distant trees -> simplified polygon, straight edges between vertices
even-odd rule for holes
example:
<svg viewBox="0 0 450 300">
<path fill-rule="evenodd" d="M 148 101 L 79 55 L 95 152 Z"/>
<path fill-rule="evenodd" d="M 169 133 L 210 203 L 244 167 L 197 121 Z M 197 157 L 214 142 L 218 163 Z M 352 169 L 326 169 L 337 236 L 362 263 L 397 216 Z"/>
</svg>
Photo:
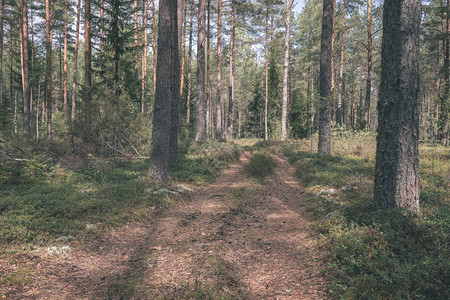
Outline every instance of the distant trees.
<svg viewBox="0 0 450 300">
<path fill-rule="evenodd" d="M 418 149 L 419 133 L 419 50 L 421 11 L 421 0 L 394 0 L 384 2 L 382 54 L 380 97 L 378 107 L 378 128 L 374 195 L 375 203 L 378 207 L 388 208 L 399 207 L 414 211 L 419 210 L 419 153 Z"/>
<path fill-rule="evenodd" d="M 220 140 L 238 137 L 255 137 L 269 139 L 306 138 L 319 133 L 318 153 L 329 154 L 332 132 L 372 130 L 378 126 L 378 101 L 380 86 L 381 37 L 383 11 L 379 1 L 321 0 L 307 0 L 302 10 L 291 14 L 288 8 L 296 2 L 289 0 L 243 1 L 203 0 L 199 3 L 191 0 L 178 0 L 178 42 L 181 65 L 172 79 L 179 88 L 179 99 L 172 102 L 171 114 L 181 116 L 179 124 L 171 123 L 171 161 L 176 162 L 178 139 L 193 136 L 199 143 L 213 137 Z M 125 155 L 150 152 L 151 129 L 155 107 L 157 56 L 158 8 L 155 1 L 134 1 L 103 0 L 97 1 L 55 0 L 1 1 L 0 63 L 0 134 L 8 138 L 31 139 L 31 128 L 36 127 L 36 138 L 42 137 L 46 129 L 49 140 L 56 134 L 58 140 L 89 143 L 95 151 Z M 421 28 L 420 71 L 421 75 L 419 101 L 420 138 L 448 144 L 449 41 L 448 0 L 431 0 L 423 3 L 423 21 Z M 335 73 L 337 86 L 333 90 Z"/>
</svg>

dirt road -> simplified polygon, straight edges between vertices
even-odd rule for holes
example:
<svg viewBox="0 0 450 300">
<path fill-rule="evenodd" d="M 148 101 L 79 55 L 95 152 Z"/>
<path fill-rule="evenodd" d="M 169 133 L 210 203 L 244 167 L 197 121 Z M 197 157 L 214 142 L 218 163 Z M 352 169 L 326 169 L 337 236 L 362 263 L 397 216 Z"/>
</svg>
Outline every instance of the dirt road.
<svg viewBox="0 0 450 300">
<path fill-rule="evenodd" d="M 41 272 L 35 283 L 16 296 L 20 298 L 43 299 L 212 299 L 221 295 L 228 295 L 229 299 L 325 299 L 325 285 L 319 271 L 320 267 L 317 257 L 316 240 L 305 217 L 301 186 L 294 176 L 294 169 L 282 155 L 275 155 L 277 166 L 275 174 L 262 181 L 250 178 L 242 170 L 249 158 L 249 153 L 245 153 L 237 163 L 222 173 L 214 183 L 178 198 L 178 204 L 173 208 L 155 212 L 151 218 L 144 222 L 130 224 L 123 229 L 104 232 L 96 232 L 86 240 L 73 242 L 72 251 L 65 257 L 34 258 Z"/>
</svg>

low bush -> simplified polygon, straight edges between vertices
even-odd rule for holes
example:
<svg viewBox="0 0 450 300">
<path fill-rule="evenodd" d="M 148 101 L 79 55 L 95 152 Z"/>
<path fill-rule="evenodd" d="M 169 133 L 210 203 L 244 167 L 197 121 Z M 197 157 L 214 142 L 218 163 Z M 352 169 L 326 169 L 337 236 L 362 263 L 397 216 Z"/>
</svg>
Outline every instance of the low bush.
<svg viewBox="0 0 450 300">
<path fill-rule="evenodd" d="M 268 154 L 263 152 L 257 152 L 253 154 L 248 163 L 245 167 L 245 171 L 252 176 L 259 178 L 264 178 L 274 173 L 276 165 L 274 158 Z"/>
</svg>

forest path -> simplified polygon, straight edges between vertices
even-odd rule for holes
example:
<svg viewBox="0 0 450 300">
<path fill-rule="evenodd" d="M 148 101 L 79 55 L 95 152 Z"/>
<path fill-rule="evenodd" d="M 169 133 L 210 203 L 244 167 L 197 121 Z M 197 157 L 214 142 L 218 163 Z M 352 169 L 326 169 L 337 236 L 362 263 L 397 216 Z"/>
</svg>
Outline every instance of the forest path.
<svg viewBox="0 0 450 300">
<path fill-rule="evenodd" d="M 250 178 L 243 171 L 244 165 L 248 162 L 250 154 L 246 151 L 239 161 L 221 174 L 214 183 L 194 191 L 174 208 L 161 211 L 144 223 L 131 224 L 120 230 L 111 230 L 85 242 L 83 247 L 77 247 L 66 259 L 57 259 L 41 262 L 44 276 L 34 288 L 21 295 L 39 299 L 207 299 L 227 294 L 231 299 L 325 299 L 325 284 L 319 272 L 317 241 L 305 217 L 302 189 L 294 175 L 294 169 L 283 155 L 275 154 L 277 166 L 274 174 L 262 181 Z"/>
</svg>

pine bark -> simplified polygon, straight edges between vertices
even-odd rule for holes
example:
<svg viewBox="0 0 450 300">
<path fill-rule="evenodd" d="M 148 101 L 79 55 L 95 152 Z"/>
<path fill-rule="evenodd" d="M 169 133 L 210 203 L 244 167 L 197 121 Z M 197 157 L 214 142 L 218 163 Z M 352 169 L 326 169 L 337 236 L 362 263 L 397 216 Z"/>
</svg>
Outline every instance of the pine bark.
<svg viewBox="0 0 450 300">
<path fill-rule="evenodd" d="M 50 0 L 45 0 L 45 6 L 46 28 L 46 75 L 45 79 L 46 83 L 46 90 L 45 97 L 47 116 L 47 139 L 51 140 L 52 136 L 52 68 L 52 26 L 51 21 L 52 23 L 51 10 L 50 6 L 51 4 Z"/>
<path fill-rule="evenodd" d="M 267 2 L 265 21 L 265 100 L 264 121 L 264 131 L 265 135 L 264 136 L 265 140 L 268 140 L 268 111 L 269 77 L 269 25 L 269 3 Z"/>
<path fill-rule="evenodd" d="M 198 142 L 203 142 L 206 140 L 205 127 L 205 74 L 205 32 L 206 10 L 206 0 L 199 0 L 198 25 L 197 53 L 197 85 L 196 120 L 196 133 L 195 140 Z"/>
<path fill-rule="evenodd" d="M 29 141 L 31 135 L 30 118 L 30 103 L 31 99 L 30 95 L 29 72 L 29 61 L 28 38 L 28 17 L 27 19 L 28 7 L 27 0 L 22 0 L 22 7 L 21 5 L 22 13 L 22 60 L 23 90 L 23 94 L 24 106 L 23 110 L 24 132 L 24 140 Z"/>
<path fill-rule="evenodd" d="M 74 60 L 73 74 L 72 91 L 72 97 L 71 118 L 71 122 L 72 128 L 75 121 L 76 106 L 77 92 L 76 94 L 77 80 L 77 71 L 78 59 L 79 37 L 80 22 L 81 10 L 81 0 L 78 0 L 77 11 L 76 35 L 75 38 Z"/>
<path fill-rule="evenodd" d="M 210 137 L 210 129 L 211 131 L 210 122 L 211 124 L 210 119 L 212 117 L 210 113 L 211 111 L 211 81 L 210 74 L 211 70 L 210 66 L 211 62 L 210 57 L 210 47 L 211 49 L 210 40 L 210 33 L 211 35 L 210 26 L 211 28 L 210 19 L 210 13 L 211 15 L 210 6 L 211 0 L 207 0 L 207 32 L 206 36 L 207 40 L 206 45 L 207 43 L 206 58 L 206 70 L 207 68 L 206 75 L 206 138 L 209 139 Z"/>
<path fill-rule="evenodd" d="M 230 51 L 229 74 L 229 100 L 228 107 L 227 130 L 227 140 L 229 141 L 233 139 L 234 114 L 234 90 L 235 86 L 234 67 L 234 55 L 235 47 L 234 49 L 235 39 L 235 17 L 236 11 L 235 4 L 234 0 L 231 0 L 231 19 L 230 42 Z"/>
<path fill-rule="evenodd" d="M 181 71 L 180 62 L 181 44 L 182 34 L 181 36 L 182 28 L 183 0 L 177 0 L 177 3 L 175 7 L 176 11 L 173 22 L 176 24 L 175 33 L 175 37 L 171 37 L 176 40 L 171 42 L 174 48 L 176 45 L 176 53 L 173 53 L 171 60 L 172 65 L 171 70 L 172 74 L 171 75 L 172 80 L 171 89 L 171 113 L 170 136 L 170 145 L 169 154 L 170 164 L 172 165 L 176 164 L 178 157 L 178 148 L 180 124 L 181 110 L 180 85 Z"/>
<path fill-rule="evenodd" d="M 339 77 L 338 86 L 338 98 L 336 114 L 337 114 L 337 122 L 339 126 L 343 126 L 345 121 L 343 109 L 343 84 L 344 64 L 345 44 L 346 22 L 346 1 L 344 0 L 342 6 L 342 29 L 341 36 L 340 59 Z"/>
<path fill-rule="evenodd" d="M 290 21 L 291 9 L 293 1 L 291 0 L 286 0 L 286 7 L 285 28 L 286 32 L 285 33 L 284 55 L 283 74 L 283 81 L 282 108 L 281 131 L 281 140 L 284 141 L 287 139 L 287 117 L 288 95 L 288 78 L 289 62 L 290 58 L 289 53 L 290 28 Z"/>
<path fill-rule="evenodd" d="M 172 102 L 167 99 L 173 99 L 175 95 L 179 98 L 179 86 L 176 87 L 172 86 L 175 77 L 179 76 L 179 70 L 172 69 L 177 65 L 171 62 L 174 60 L 179 60 L 177 25 L 177 2 L 168 0 L 160 0 L 159 5 L 158 51 L 156 87 L 152 135 L 152 141 L 150 159 L 150 165 L 148 175 L 149 179 L 159 182 L 166 183 L 169 179 L 169 160 L 171 121 L 171 106 Z"/>
<path fill-rule="evenodd" d="M 63 96 L 64 114 L 67 119 L 68 115 L 68 89 L 67 84 L 68 62 L 67 58 L 68 42 L 68 0 L 65 0 L 64 19 L 64 52 L 63 57 L 64 63 L 63 78 L 64 76 L 63 83 Z"/>
<path fill-rule="evenodd" d="M 322 23 L 321 46 L 320 69 L 320 90 L 321 106 L 319 112 L 319 130 L 318 153 L 320 155 L 329 155 L 331 151 L 331 112 L 332 90 L 332 66 L 331 68 L 332 51 L 333 21 L 334 15 L 333 6 L 334 0 L 323 0 L 323 19 Z"/>
<path fill-rule="evenodd" d="M 84 40 L 85 44 L 85 79 L 84 93 L 85 115 L 85 139 L 90 142 L 92 138 L 92 127 L 91 120 L 93 111 L 92 110 L 91 87 L 91 4 L 90 0 L 85 0 L 85 36 Z"/>
<path fill-rule="evenodd" d="M 419 152 L 418 148 L 419 132 L 419 77 L 420 73 L 419 64 L 421 5 L 421 0 L 393 0 L 384 2 L 382 50 L 380 95 L 378 107 L 378 128 L 374 196 L 375 205 L 382 208 L 391 208 L 398 207 L 416 212 L 419 208 Z"/>
<path fill-rule="evenodd" d="M 181 58 L 181 69 L 180 90 L 180 97 L 181 101 L 183 100 L 184 90 L 185 73 L 186 55 L 186 36 L 187 16 L 187 5 L 184 5 L 183 22 L 183 28 L 182 32 L 183 40 L 182 38 Z"/>
<path fill-rule="evenodd" d="M 371 20 L 371 0 L 368 0 L 367 3 L 367 66 L 366 83 L 365 98 L 364 113 L 364 117 L 362 125 L 363 129 L 370 127 L 370 112 L 371 96 L 373 64 L 372 62 L 373 58 L 373 45 L 372 41 Z"/>
<path fill-rule="evenodd" d="M 222 66 L 221 68 L 222 54 L 222 0 L 218 0 L 218 25 L 217 48 L 217 58 L 218 62 L 217 67 L 217 76 L 216 99 L 216 139 L 221 140 L 223 136 L 222 117 L 222 101 L 221 92 L 222 88 L 221 83 L 221 76 L 222 76 L 221 72 Z"/>
<path fill-rule="evenodd" d="M 155 98 L 156 88 L 156 77 L 157 59 L 156 30 L 157 30 L 156 25 L 156 13 L 155 0 L 152 0 L 152 39 L 153 37 L 152 46 L 152 50 L 153 74 L 153 95 Z"/>
<path fill-rule="evenodd" d="M 188 55 L 188 79 L 187 93 L 186 102 L 187 109 L 186 116 L 186 122 L 185 127 L 186 133 L 186 137 L 190 138 L 190 120 L 191 114 L 190 116 L 191 96 L 191 90 L 192 80 L 191 76 L 192 66 L 192 52 L 193 30 L 193 24 L 194 8 L 192 3 L 191 5 L 190 21 L 189 30 L 189 34 Z"/>
<path fill-rule="evenodd" d="M 138 61 L 138 54 L 139 50 L 138 47 L 138 0 L 134 0 L 133 5 L 134 19 L 133 17 L 134 22 L 133 26 L 134 42 L 134 74 L 135 82 L 138 82 L 139 78 Z"/>
<path fill-rule="evenodd" d="M 4 20 L 5 4 L 5 0 L 2 0 L 1 3 L 0 27 L 0 112 L 2 112 L 3 108 L 3 49 L 4 43 L 3 45 L 4 29 Z"/>
<path fill-rule="evenodd" d="M 446 7 L 446 18 L 444 21 L 445 26 L 444 29 L 445 36 L 444 43 L 444 62 L 443 66 L 444 82 L 443 94 L 440 98 L 440 103 L 439 118 L 438 127 L 440 143 L 446 146 L 448 145 L 448 108 L 449 104 L 450 78 L 449 76 L 450 72 L 450 18 L 450 9 L 449 0 L 447 0 Z"/>
<path fill-rule="evenodd" d="M 144 106 L 147 95 L 147 58 L 148 36 L 147 32 L 148 10 L 148 0 L 143 0 L 144 2 L 143 19 L 143 38 L 142 61 L 142 68 L 141 91 L 141 113 L 143 116 L 145 108 Z"/>
</svg>

